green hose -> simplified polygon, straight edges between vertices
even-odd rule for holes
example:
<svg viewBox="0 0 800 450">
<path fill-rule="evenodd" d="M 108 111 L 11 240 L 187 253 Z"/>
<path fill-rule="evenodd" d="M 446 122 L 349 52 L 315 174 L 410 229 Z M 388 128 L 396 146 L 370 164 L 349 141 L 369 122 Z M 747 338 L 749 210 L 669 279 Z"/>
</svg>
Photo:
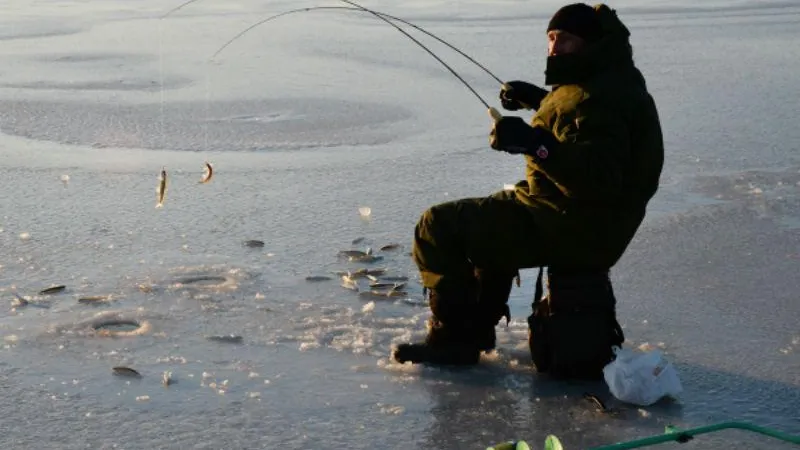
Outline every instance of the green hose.
<svg viewBox="0 0 800 450">
<path fill-rule="evenodd" d="M 754 432 L 787 442 L 800 445 L 800 436 L 796 436 L 752 424 L 741 422 L 724 422 L 722 423 L 683 430 L 679 430 L 670 426 L 666 427 L 664 435 L 655 436 L 598 447 L 594 447 L 589 450 L 621 450 L 638 448 L 648 446 L 670 442 L 685 442 L 697 435 L 728 429 L 740 429 Z"/>
<path fill-rule="evenodd" d="M 686 443 L 695 436 L 727 429 L 739 429 L 754 432 L 797 445 L 800 445 L 800 436 L 792 435 L 767 428 L 743 422 L 724 422 L 718 424 L 682 430 L 676 428 L 672 426 L 667 426 L 663 435 L 655 436 L 598 447 L 593 447 L 587 450 L 622 450 L 638 448 L 671 442 Z M 510 441 L 487 449 L 488 450 L 527 450 L 531 448 L 523 441 Z M 549 436 L 545 448 L 561 448 L 560 443 L 555 436 Z"/>
</svg>

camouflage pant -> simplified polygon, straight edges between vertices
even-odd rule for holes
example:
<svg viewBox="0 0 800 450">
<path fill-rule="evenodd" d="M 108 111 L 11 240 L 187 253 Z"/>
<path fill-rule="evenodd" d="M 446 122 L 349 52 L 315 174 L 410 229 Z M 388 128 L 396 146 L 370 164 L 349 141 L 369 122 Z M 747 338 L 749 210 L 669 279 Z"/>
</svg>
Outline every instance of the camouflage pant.
<svg viewBox="0 0 800 450">
<path fill-rule="evenodd" d="M 486 197 L 462 199 L 435 205 L 424 212 L 415 228 L 412 256 L 421 273 L 423 285 L 428 288 L 463 285 L 465 278 L 474 272 L 475 268 L 503 272 L 512 272 L 518 269 L 541 266 L 546 264 L 532 209 L 517 200 L 513 191 L 501 191 Z"/>
</svg>

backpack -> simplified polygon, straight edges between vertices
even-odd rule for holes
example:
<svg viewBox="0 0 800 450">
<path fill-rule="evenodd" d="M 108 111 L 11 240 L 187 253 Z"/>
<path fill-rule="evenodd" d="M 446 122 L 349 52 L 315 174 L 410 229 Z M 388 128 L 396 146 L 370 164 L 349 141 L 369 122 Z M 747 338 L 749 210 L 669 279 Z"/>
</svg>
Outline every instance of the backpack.
<svg viewBox="0 0 800 450">
<path fill-rule="evenodd" d="M 603 367 L 614 359 L 613 346 L 621 347 L 625 336 L 616 318 L 616 301 L 607 272 L 561 273 L 548 270 L 548 296 L 542 296 L 542 268 L 539 269 L 532 314 L 528 318 L 530 352 L 537 372 L 546 373 L 557 379 L 584 379 L 597 380 L 603 378 Z"/>
</svg>

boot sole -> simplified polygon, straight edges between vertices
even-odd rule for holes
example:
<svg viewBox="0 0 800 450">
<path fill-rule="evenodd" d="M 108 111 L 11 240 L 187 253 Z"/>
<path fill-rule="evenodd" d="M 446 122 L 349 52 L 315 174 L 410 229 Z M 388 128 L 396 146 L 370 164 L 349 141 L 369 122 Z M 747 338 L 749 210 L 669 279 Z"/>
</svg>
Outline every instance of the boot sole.
<svg viewBox="0 0 800 450">
<path fill-rule="evenodd" d="M 393 352 L 393 359 L 400 363 L 410 362 L 416 364 L 448 365 L 459 366 L 477 365 L 480 358 L 480 352 L 476 349 L 465 349 L 462 347 L 439 347 L 433 348 L 425 345 L 415 344 L 402 344 Z"/>
</svg>

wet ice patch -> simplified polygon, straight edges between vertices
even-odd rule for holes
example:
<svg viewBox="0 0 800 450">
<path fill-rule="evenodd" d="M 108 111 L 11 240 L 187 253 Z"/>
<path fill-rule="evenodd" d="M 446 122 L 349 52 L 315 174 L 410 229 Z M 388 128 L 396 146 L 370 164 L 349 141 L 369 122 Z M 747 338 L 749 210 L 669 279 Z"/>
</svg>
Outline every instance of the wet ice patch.
<svg viewBox="0 0 800 450">
<path fill-rule="evenodd" d="M 697 189 L 703 194 L 718 200 L 743 200 L 764 197 L 773 199 L 783 196 L 796 196 L 800 195 L 797 188 L 800 184 L 800 169 L 794 168 L 781 171 L 761 171 L 753 170 L 725 175 L 703 176 L 697 177 L 696 184 Z"/>
<path fill-rule="evenodd" d="M 146 54 L 126 53 L 104 52 L 88 52 L 84 53 L 57 53 L 31 56 L 31 60 L 48 63 L 56 63 L 64 65 L 96 65 L 106 67 L 110 65 L 117 66 L 130 65 L 146 63 L 158 59 L 154 56 Z"/>
<path fill-rule="evenodd" d="M 229 122 L 234 123 L 238 122 L 247 123 L 256 123 L 277 122 L 286 121 L 307 120 L 311 118 L 305 115 L 288 111 L 279 111 L 281 112 L 267 113 L 260 115 L 242 115 L 227 117 L 222 117 L 214 120 L 222 122 Z"/>
<path fill-rule="evenodd" d="M 244 269 L 222 265 L 211 265 L 209 266 L 186 266 L 174 268 L 168 271 L 167 275 L 162 278 L 149 279 L 138 282 L 139 290 L 148 293 L 166 291 L 178 292 L 185 296 L 199 300 L 212 300 L 211 294 L 234 291 L 238 290 L 242 283 L 252 282 L 258 275 Z"/>
<path fill-rule="evenodd" d="M 758 171 L 754 170 L 725 175 L 705 176 L 698 177 L 695 183 L 696 188 L 700 194 L 707 198 L 723 202 L 735 202 L 755 212 L 758 217 L 772 220 L 784 228 L 789 229 L 796 229 L 800 227 L 800 168 L 791 168 L 780 171 Z"/>
<path fill-rule="evenodd" d="M 300 99 L 282 99 L 230 101 L 166 103 L 163 107 L 159 103 L 143 104 L 105 104 L 93 102 L 0 101 L 0 121 L 3 132 L 27 138 L 87 146 L 184 150 L 249 151 L 388 143 L 399 135 L 386 126 L 410 117 L 410 113 L 401 107 L 361 102 L 312 98 Z M 83 83 L 83 88 L 122 88 L 124 85 L 90 84 Z M 46 83 L 27 87 L 46 86 L 63 89 L 63 85 Z M 160 84 L 145 79 L 144 83 L 158 90 Z M 127 85 L 142 88 L 142 80 L 133 81 Z M 163 130 L 160 118 L 164 119 Z"/>
<path fill-rule="evenodd" d="M 301 304 L 289 320 L 288 329 L 279 330 L 277 340 L 283 342 L 296 342 L 300 351 L 327 348 L 342 352 L 380 356 L 388 354 L 391 350 L 391 346 L 398 340 L 403 340 L 411 337 L 410 329 L 419 324 L 419 315 L 412 315 L 403 318 L 383 317 L 367 304 L 363 308 L 366 312 L 346 306 L 319 306 L 311 304 Z"/>
<path fill-rule="evenodd" d="M 162 89 L 173 89 L 188 86 L 192 83 L 192 79 L 181 77 L 173 77 L 165 77 L 162 84 L 158 77 L 150 78 L 122 78 L 87 81 L 64 81 L 42 80 L 19 83 L 6 83 L 2 84 L 3 87 L 15 89 L 46 90 L 94 91 L 135 91 L 158 92 Z"/>
<path fill-rule="evenodd" d="M 72 34 L 76 34 L 87 30 L 87 27 L 76 26 L 75 23 L 68 24 L 63 20 L 57 20 L 49 21 L 40 19 L 35 21 L 25 21 L 22 23 L 16 23 L 5 21 L 0 29 L 0 41 L 23 39 L 31 39 L 45 37 L 63 36 Z"/>
<path fill-rule="evenodd" d="M 140 309 L 133 311 L 105 311 L 90 315 L 88 318 L 54 324 L 48 327 L 47 333 L 53 335 L 88 337 L 133 337 L 151 334 L 154 330 L 153 321 L 161 317 L 151 312 Z"/>
</svg>

